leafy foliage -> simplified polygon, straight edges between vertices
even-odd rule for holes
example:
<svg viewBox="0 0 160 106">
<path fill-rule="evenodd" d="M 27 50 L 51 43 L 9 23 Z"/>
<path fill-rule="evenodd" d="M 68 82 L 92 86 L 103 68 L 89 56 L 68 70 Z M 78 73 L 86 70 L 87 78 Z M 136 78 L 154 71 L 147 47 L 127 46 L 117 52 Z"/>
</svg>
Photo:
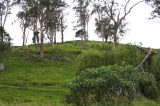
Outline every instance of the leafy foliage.
<svg viewBox="0 0 160 106">
<path fill-rule="evenodd" d="M 9 35 L 4 29 L 3 27 L 0 27 L 0 62 L 2 62 L 4 58 L 4 57 L 7 53 L 9 49 L 11 44 L 10 41 L 11 39 Z"/>
<path fill-rule="evenodd" d="M 159 18 L 160 12 L 160 1 L 158 0 L 145 0 L 147 4 L 148 3 L 151 7 L 155 8 L 154 9 L 151 14 L 153 19 L 155 18 Z"/>
<path fill-rule="evenodd" d="M 143 58 L 144 55 L 143 52 L 138 49 L 137 46 L 125 45 L 121 45 L 116 48 L 112 48 L 109 44 L 105 44 L 99 45 L 94 44 L 93 48 L 98 48 L 98 50 L 87 50 L 85 51 L 77 57 L 75 64 L 76 64 L 76 70 L 78 71 L 82 71 L 87 68 L 89 68 L 103 66 L 116 64 L 120 64 L 125 62 L 126 63 L 130 64 L 134 66 L 138 65 Z"/>
<path fill-rule="evenodd" d="M 75 66 L 77 71 L 81 71 L 86 69 L 87 68 L 94 67 L 98 67 L 104 65 L 103 57 L 101 53 L 98 51 L 94 50 L 90 50 L 88 51 L 82 52 L 84 53 L 80 55 L 76 58 L 76 62 Z"/>
<path fill-rule="evenodd" d="M 66 102 L 68 103 L 72 103 L 78 106 L 87 106 L 91 105 L 95 103 L 99 103 L 103 105 L 113 105 L 113 104 L 121 102 L 121 101 L 131 103 L 131 102 L 139 93 L 140 91 L 145 96 L 151 98 L 156 98 L 157 93 L 157 89 L 155 80 L 153 75 L 148 73 L 142 72 L 138 70 L 135 70 L 134 66 L 128 65 L 112 65 L 114 66 L 110 66 L 97 68 L 88 69 L 79 74 L 74 80 L 70 82 L 66 85 L 70 90 L 70 91 L 66 97 Z M 147 90 L 147 92 L 142 92 L 142 90 Z"/>
</svg>

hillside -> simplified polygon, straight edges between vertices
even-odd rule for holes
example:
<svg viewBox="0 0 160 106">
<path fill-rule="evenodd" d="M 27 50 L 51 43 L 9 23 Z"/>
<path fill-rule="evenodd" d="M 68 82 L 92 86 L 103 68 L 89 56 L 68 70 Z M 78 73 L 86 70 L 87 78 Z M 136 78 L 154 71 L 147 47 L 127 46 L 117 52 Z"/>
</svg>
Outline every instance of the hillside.
<svg viewBox="0 0 160 106">
<path fill-rule="evenodd" d="M 68 90 L 63 86 L 67 81 L 73 79 L 77 73 L 76 64 L 77 59 L 76 58 L 77 56 L 88 51 L 92 51 L 93 52 L 97 51 L 101 52 L 105 52 L 107 51 L 109 55 L 111 51 L 115 51 L 116 56 L 119 56 L 117 62 L 127 61 L 135 66 L 143 59 L 144 54 L 135 46 L 124 45 L 120 45 L 116 50 L 112 48 L 112 44 L 108 43 L 106 44 L 101 42 L 89 41 L 87 49 L 83 49 L 82 42 L 78 41 L 74 41 L 72 42 L 67 42 L 63 44 L 56 44 L 54 48 L 48 44 L 45 45 L 45 61 L 43 62 L 38 61 L 38 54 L 36 46 L 32 45 L 24 47 L 12 47 L 10 55 L 5 62 L 5 71 L 0 72 L 0 105 L 4 106 L 8 105 L 33 106 L 45 105 L 47 106 L 64 105 L 63 99 Z M 147 98 L 143 98 L 139 101 L 135 101 L 135 106 L 159 106 L 160 102 L 149 100 L 145 99 Z M 160 54 L 157 49 L 157 55 L 154 56 L 153 66 L 157 65 L 157 60 L 159 60 Z M 158 74 L 159 65 L 153 68 L 152 74 Z M 116 64 L 111 62 L 112 58 L 107 61 L 110 64 Z M 135 58 L 136 55 L 139 58 Z"/>
</svg>

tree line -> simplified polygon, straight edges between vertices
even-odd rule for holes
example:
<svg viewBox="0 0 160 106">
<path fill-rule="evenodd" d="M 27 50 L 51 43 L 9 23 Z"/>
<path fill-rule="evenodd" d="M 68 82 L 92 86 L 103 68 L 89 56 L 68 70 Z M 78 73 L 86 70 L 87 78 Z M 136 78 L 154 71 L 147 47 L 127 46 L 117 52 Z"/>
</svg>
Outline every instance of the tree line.
<svg viewBox="0 0 160 106">
<path fill-rule="evenodd" d="M 42 62 L 44 59 L 44 37 L 48 36 L 47 37 L 50 41 L 53 46 L 56 41 L 56 34 L 59 30 L 61 32 L 62 44 L 64 41 L 64 32 L 67 26 L 66 23 L 64 10 L 68 8 L 69 6 L 65 0 L 2 0 L 0 3 L 0 26 L 4 28 L 5 28 L 5 24 L 7 20 L 8 15 L 10 15 L 12 7 L 17 6 L 20 8 L 19 13 L 18 11 L 17 17 L 20 23 L 20 28 L 22 29 L 23 35 L 23 44 L 21 45 L 25 46 L 27 41 L 26 29 L 30 29 L 33 33 L 33 37 L 32 39 L 34 44 L 36 44 L 39 50 L 40 55 L 39 57 Z M 77 24 L 75 27 L 75 29 L 79 28 L 80 30 L 79 31 L 83 32 L 80 36 L 84 42 L 84 46 L 86 46 L 86 42 L 88 41 L 88 25 L 92 15 L 96 15 L 95 21 L 96 31 L 105 42 L 107 42 L 110 40 L 108 39 L 113 40 L 114 47 L 118 46 L 119 41 L 120 37 L 124 35 L 126 31 L 125 27 L 126 29 L 127 22 L 126 18 L 136 6 L 144 1 L 150 5 L 155 8 L 155 9 L 152 14 L 153 18 L 157 17 L 160 15 L 160 11 L 159 6 L 160 2 L 157 0 L 141 0 L 132 4 L 131 5 L 132 0 L 125 0 L 121 1 L 117 0 L 73 0 L 74 5 L 73 9 L 75 12 L 75 17 L 77 17 Z M 2 33 L 1 34 L 1 40 L 4 37 Z"/>
</svg>

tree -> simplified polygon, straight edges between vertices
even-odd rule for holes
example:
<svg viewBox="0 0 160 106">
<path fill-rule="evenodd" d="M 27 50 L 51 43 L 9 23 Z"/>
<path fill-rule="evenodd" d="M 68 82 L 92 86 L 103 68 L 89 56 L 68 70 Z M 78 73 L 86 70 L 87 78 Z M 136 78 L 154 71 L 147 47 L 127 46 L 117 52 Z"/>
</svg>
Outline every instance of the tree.
<svg viewBox="0 0 160 106">
<path fill-rule="evenodd" d="M 143 59 L 140 63 L 136 68 L 140 68 L 144 71 L 143 67 L 146 62 L 147 62 L 148 68 L 148 72 L 151 72 L 152 59 L 153 55 L 157 54 L 156 53 L 156 51 L 150 48 L 148 52 L 141 48 L 140 48 L 144 53 L 145 55 Z"/>
<path fill-rule="evenodd" d="M 11 0 L 1 0 L 0 3 L 0 26 L 3 26 L 4 27 L 8 16 L 11 12 L 10 13 L 12 5 L 12 4 Z"/>
<path fill-rule="evenodd" d="M 38 43 L 39 47 L 40 55 L 40 60 L 43 61 L 44 59 L 44 38 L 47 31 L 47 27 L 49 29 L 49 24 L 48 26 L 49 22 L 51 26 L 56 23 L 51 23 L 55 20 L 52 20 L 53 16 L 56 17 L 57 17 L 57 14 L 54 14 L 62 8 L 60 7 L 64 7 L 65 6 L 65 2 L 64 2 L 60 0 L 20 0 L 21 6 L 27 5 L 28 9 L 29 7 L 29 12 L 31 21 L 30 24 L 33 28 L 34 36 L 34 38 L 38 38 L 39 44 Z M 52 29 L 50 26 L 50 30 L 52 30 L 53 26 Z M 39 32 L 37 33 L 34 32 Z"/>
<path fill-rule="evenodd" d="M 84 39 L 85 41 L 88 40 L 88 26 L 90 14 L 89 11 L 89 7 L 91 0 L 75 0 L 77 4 L 73 9 L 76 11 L 76 15 L 78 18 L 77 23 L 77 27 L 81 27 L 82 30 L 83 28 L 83 30 L 86 34 L 85 33 Z"/>
<path fill-rule="evenodd" d="M 11 39 L 9 35 L 5 30 L 4 27 L 0 26 L 0 71 L 3 70 L 4 70 L 4 62 L 3 64 L 4 60 L 4 59 L 6 55 L 7 54 L 9 49 L 11 45 L 11 41 L 10 43 Z"/>
<path fill-rule="evenodd" d="M 57 10 L 56 11 L 55 9 L 53 14 L 51 10 L 50 9 L 50 8 L 47 9 L 49 9 L 47 14 L 48 16 L 47 17 L 47 21 L 45 25 L 48 38 L 50 41 L 52 46 L 54 47 L 54 45 L 56 42 L 56 36 L 57 30 L 59 26 L 58 27 L 59 23 L 58 25 L 59 21 L 59 15 L 61 11 Z"/>
<path fill-rule="evenodd" d="M 64 32 L 67 27 L 67 25 L 65 25 L 64 13 L 62 11 L 60 18 L 60 25 L 61 37 L 61 41 L 63 44 L 64 40 Z"/>
<path fill-rule="evenodd" d="M 97 33 L 101 33 L 101 34 L 100 38 L 101 36 L 104 41 L 104 38 L 106 43 L 108 41 L 108 37 L 111 36 L 111 30 L 112 26 L 111 21 L 109 18 L 104 18 L 100 20 L 99 21 L 96 17 L 95 22 L 96 20 L 96 31 Z"/>
<path fill-rule="evenodd" d="M 146 2 L 147 3 L 153 8 L 155 9 L 153 10 L 151 16 L 152 14 L 152 19 L 157 18 L 159 18 L 160 16 L 160 1 L 158 0 L 145 0 Z"/>
<path fill-rule="evenodd" d="M 102 10 L 107 16 L 111 20 L 112 24 L 113 25 L 111 30 L 114 42 L 114 45 L 115 47 L 118 46 L 119 34 L 119 32 L 124 32 L 121 30 L 125 24 L 126 15 L 127 17 L 128 15 L 132 10 L 135 6 L 142 2 L 142 1 L 137 2 L 133 5 L 129 7 L 130 1 L 132 0 L 128 0 L 123 3 L 117 2 L 117 0 L 107 0 L 109 1 L 103 0 L 98 0 L 98 2 L 102 4 L 101 5 Z"/>
<path fill-rule="evenodd" d="M 107 28 L 110 28 L 110 20 L 111 22 L 110 18 L 109 18 L 104 14 L 103 9 L 104 8 L 102 8 L 100 3 L 95 3 L 94 1 L 93 5 L 93 9 L 91 13 L 91 15 L 96 14 L 97 17 L 95 18 L 96 24 L 95 22 L 96 28 L 96 32 L 97 34 L 100 33 L 100 37 L 102 37 L 103 42 L 105 38 L 106 43 L 107 42 L 108 36 L 109 36 L 107 32 L 108 31 L 110 30 Z"/>
<path fill-rule="evenodd" d="M 19 11 L 19 14 L 18 12 L 17 16 L 20 22 L 20 27 L 22 30 L 23 34 L 22 39 L 23 37 L 23 44 L 21 45 L 25 46 L 27 42 L 26 30 L 29 26 L 30 19 L 29 18 L 29 14 L 27 10 L 23 11 Z"/>
</svg>

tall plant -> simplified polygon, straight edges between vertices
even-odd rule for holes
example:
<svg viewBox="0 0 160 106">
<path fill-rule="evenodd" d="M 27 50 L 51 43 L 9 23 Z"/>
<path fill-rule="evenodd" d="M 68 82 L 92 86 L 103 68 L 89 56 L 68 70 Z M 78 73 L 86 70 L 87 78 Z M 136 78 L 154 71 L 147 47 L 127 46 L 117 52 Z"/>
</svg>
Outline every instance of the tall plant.
<svg viewBox="0 0 160 106">
<path fill-rule="evenodd" d="M 118 47 L 119 36 L 122 31 L 123 33 L 123 28 L 125 24 L 125 20 L 126 18 L 129 14 L 130 12 L 131 14 L 132 9 L 140 3 L 143 1 L 136 2 L 135 4 L 134 4 L 130 6 L 130 4 L 131 0 L 128 0 L 122 1 L 122 3 L 117 0 L 94 0 L 97 1 L 99 4 L 100 2 L 100 7 L 99 7 L 96 9 L 98 13 L 99 14 L 103 12 L 104 15 L 105 13 L 105 17 L 107 17 L 106 19 L 110 18 L 108 19 L 110 19 L 112 23 L 112 27 L 111 30 L 114 43 L 115 48 L 117 45 Z M 102 12 L 98 11 L 99 8 Z"/>
<path fill-rule="evenodd" d="M 9 35 L 4 29 L 1 25 L 0 28 L 0 36 L 1 34 L 0 39 L 0 63 L 3 63 L 5 55 L 6 55 L 11 45 L 11 39 Z M 2 38 L 3 38 L 3 39 L 2 40 Z"/>
<path fill-rule="evenodd" d="M 50 32 L 53 32 L 56 25 L 58 14 L 57 14 L 61 9 L 61 8 L 65 6 L 65 2 L 61 0 L 19 0 L 18 3 L 23 7 L 24 5 L 28 7 L 29 11 L 30 22 L 30 26 L 32 27 L 34 35 L 34 39 L 35 38 L 37 42 L 38 40 L 38 45 L 40 53 L 40 60 L 43 61 L 44 59 L 44 38 L 46 33 L 54 34 Z"/>
<path fill-rule="evenodd" d="M 76 1 L 76 5 L 73 9 L 75 10 L 77 18 L 78 18 L 77 21 L 77 25 L 74 27 L 80 27 L 84 33 L 83 35 L 84 36 L 80 38 L 83 40 L 83 38 L 85 42 L 84 43 L 84 48 L 86 48 L 86 44 L 87 46 L 86 42 L 88 39 L 88 26 L 90 14 L 89 10 L 90 12 L 89 8 L 91 1 L 92 0 L 73 0 Z"/>
</svg>

